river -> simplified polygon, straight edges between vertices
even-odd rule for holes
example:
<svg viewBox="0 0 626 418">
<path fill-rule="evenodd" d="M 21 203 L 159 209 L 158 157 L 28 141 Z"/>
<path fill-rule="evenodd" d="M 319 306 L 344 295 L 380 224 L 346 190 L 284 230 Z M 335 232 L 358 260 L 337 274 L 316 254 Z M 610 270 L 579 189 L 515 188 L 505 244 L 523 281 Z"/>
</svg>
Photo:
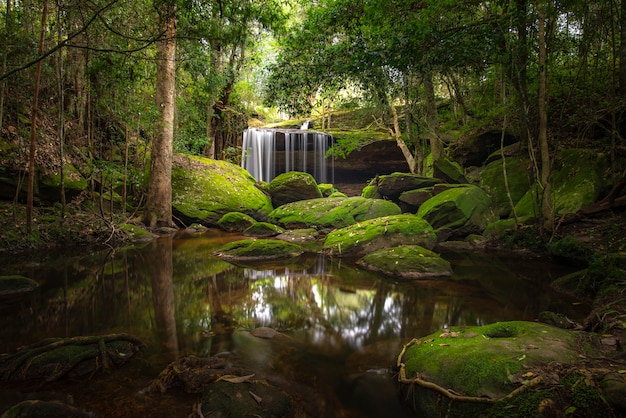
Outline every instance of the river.
<svg viewBox="0 0 626 418">
<path fill-rule="evenodd" d="M 563 313 L 578 321 L 586 315 L 589 307 L 553 291 L 548 283 L 571 270 L 546 260 L 478 253 L 442 253 L 451 262 L 454 272 L 452 278 L 401 283 L 355 267 L 353 260 L 324 258 L 313 254 L 280 262 L 234 265 L 211 256 L 217 246 L 242 237 L 212 229 L 206 232 L 163 237 L 151 243 L 112 250 L 77 248 L 42 252 L 27 256 L 3 257 L 1 275 L 20 274 L 35 280 L 41 287 L 26 298 L 0 301 L 0 353 L 12 353 L 19 347 L 51 337 L 127 333 L 141 340 L 146 345 L 137 356 L 116 371 L 44 385 L 0 385 L 0 412 L 25 398 L 72 399 L 74 404 L 99 416 L 187 417 L 198 397 L 174 389 L 159 395 L 143 391 L 171 361 L 187 355 L 210 356 L 220 353 L 234 353 L 251 368 L 293 381 L 323 415 L 341 417 L 381 417 L 405 413 L 389 379 L 380 379 L 381 373 L 393 365 L 401 346 L 410 340 L 447 327 L 459 328 L 509 320 L 535 320 L 540 312 L 547 310 Z M 288 346 L 277 345 L 251 336 L 248 331 L 269 326 L 290 338 Z"/>
</svg>

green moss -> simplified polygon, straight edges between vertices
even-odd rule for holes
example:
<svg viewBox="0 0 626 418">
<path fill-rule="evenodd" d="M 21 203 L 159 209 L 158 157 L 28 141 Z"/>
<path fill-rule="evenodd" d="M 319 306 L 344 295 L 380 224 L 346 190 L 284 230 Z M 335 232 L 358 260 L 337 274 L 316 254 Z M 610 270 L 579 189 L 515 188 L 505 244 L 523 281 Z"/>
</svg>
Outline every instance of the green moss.
<svg viewBox="0 0 626 418">
<path fill-rule="evenodd" d="M 263 259 L 285 258 L 298 256 L 303 253 L 302 247 L 296 244 L 279 240 L 263 239 L 247 239 L 236 241 L 226 244 L 215 251 L 214 255 L 228 259 L 242 260 Z"/>
<path fill-rule="evenodd" d="M 495 212 L 502 216 L 509 216 L 512 210 L 508 195 L 504 177 L 502 159 L 488 164 L 480 174 L 480 187 L 489 193 L 492 199 L 492 206 Z M 526 194 L 530 187 L 529 174 L 530 163 L 527 158 L 516 157 L 506 159 L 506 167 L 508 190 L 514 205 Z"/>
<path fill-rule="evenodd" d="M 230 212 L 222 216 L 216 224 L 222 229 L 229 232 L 241 232 L 251 226 L 256 222 L 255 219 L 248 215 L 240 212 Z"/>
<path fill-rule="evenodd" d="M 17 275 L 11 275 L 9 276 L 0 276 L 0 296 L 10 295 L 29 292 L 37 288 L 39 283 L 29 278 L 23 276 Z"/>
<path fill-rule="evenodd" d="M 374 185 L 369 185 L 365 187 L 364 187 L 361 194 L 362 197 L 374 199 L 379 199 L 382 197 L 378 191 L 378 188 Z"/>
<path fill-rule="evenodd" d="M 427 278 L 443 276 L 449 276 L 452 271 L 450 263 L 442 258 L 434 252 L 417 245 L 413 246 L 406 245 L 390 248 L 384 248 L 367 254 L 357 263 L 369 270 L 381 272 L 389 276 L 411 279 Z"/>
<path fill-rule="evenodd" d="M 485 216 L 491 202 L 489 195 L 481 189 L 475 186 L 461 186 L 446 190 L 436 195 L 422 204 L 419 209 L 417 214 L 425 219 L 436 229 L 444 228 L 448 229 L 462 226 L 469 222 L 471 222 L 483 228 L 487 226 L 488 222 Z"/>
<path fill-rule="evenodd" d="M 592 250 L 575 238 L 571 236 L 565 236 L 564 238 L 551 242 L 547 246 L 550 255 L 558 259 L 577 266 L 586 267 L 592 254 Z"/>
</svg>

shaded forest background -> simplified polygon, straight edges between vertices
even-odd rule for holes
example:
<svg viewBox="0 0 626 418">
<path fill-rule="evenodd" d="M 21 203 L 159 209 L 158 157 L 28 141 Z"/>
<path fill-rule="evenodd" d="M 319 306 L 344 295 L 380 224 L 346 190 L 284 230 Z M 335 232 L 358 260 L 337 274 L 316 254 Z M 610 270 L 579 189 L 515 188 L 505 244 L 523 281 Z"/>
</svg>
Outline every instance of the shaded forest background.
<svg viewBox="0 0 626 418">
<path fill-rule="evenodd" d="M 319 130 L 350 128 L 351 134 L 338 135 L 337 155 L 348 153 L 380 134 L 397 142 L 414 172 L 425 173 L 433 160 L 446 157 L 453 146 L 478 133 L 495 131 L 518 137 L 536 164 L 535 181 L 542 190 L 549 190 L 551 154 L 567 147 L 589 148 L 608 156 L 608 184 L 620 181 L 624 167 L 626 119 L 626 1 L 538 0 L 455 1 L 363 0 L 286 1 L 96 0 L 0 0 L 0 175 L 16 183 L 2 195 L 17 202 L 27 200 L 25 187 L 31 162 L 38 172 L 50 172 L 69 182 L 73 175 L 88 179 L 91 196 L 105 218 L 102 197 L 115 190 L 122 197 L 120 217 L 145 204 L 148 186 L 145 177 L 162 121 L 162 110 L 157 101 L 157 46 L 168 37 L 162 23 L 175 21 L 176 33 L 175 114 L 171 146 L 174 151 L 240 162 L 241 131 L 250 125 L 274 123 L 286 118 L 314 119 Z M 84 202 L 85 196 L 67 196 L 63 190 L 58 197 L 45 197 L 63 207 Z M 549 199 L 545 197 L 542 228 L 552 229 Z M 353 114 L 349 126 L 339 126 L 346 111 Z"/>
</svg>

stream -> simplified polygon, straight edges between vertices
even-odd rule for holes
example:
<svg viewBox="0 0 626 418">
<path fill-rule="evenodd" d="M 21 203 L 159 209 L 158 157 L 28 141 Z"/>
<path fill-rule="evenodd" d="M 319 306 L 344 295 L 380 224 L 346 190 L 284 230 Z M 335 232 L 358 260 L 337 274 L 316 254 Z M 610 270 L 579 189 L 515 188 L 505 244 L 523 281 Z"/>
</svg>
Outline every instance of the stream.
<svg viewBox="0 0 626 418">
<path fill-rule="evenodd" d="M 12 353 L 19 347 L 51 337 L 128 333 L 146 344 L 140 353 L 119 369 L 82 378 L 73 378 L 49 384 L 0 384 L 0 413 L 23 399 L 71 399 L 75 405 L 99 416 L 188 417 L 199 397 L 173 388 L 162 395 L 143 391 L 169 363 L 185 355 L 212 356 L 221 353 L 234 353 L 251 368 L 292 382 L 321 415 L 332 417 L 363 417 L 408 416 L 385 373 L 405 342 L 447 327 L 459 328 L 511 320 L 535 320 L 542 311 L 560 312 L 577 321 L 585 317 L 590 307 L 553 291 L 548 283 L 572 270 L 547 260 L 482 253 L 443 253 L 455 271 L 450 279 L 400 282 L 355 268 L 354 260 L 327 258 L 313 254 L 278 262 L 235 265 L 211 256 L 215 247 L 242 237 L 212 229 L 200 234 L 179 233 L 147 244 L 130 246 L 116 251 L 78 248 L 42 252 L 26 257 L 15 256 L 0 258 L 0 275 L 20 274 L 33 279 L 41 285 L 35 293 L 19 299 L 0 300 L 0 353 Z M 249 331 L 259 327 L 270 327 L 287 336 L 289 343 L 281 345 L 251 336 Z"/>
</svg>

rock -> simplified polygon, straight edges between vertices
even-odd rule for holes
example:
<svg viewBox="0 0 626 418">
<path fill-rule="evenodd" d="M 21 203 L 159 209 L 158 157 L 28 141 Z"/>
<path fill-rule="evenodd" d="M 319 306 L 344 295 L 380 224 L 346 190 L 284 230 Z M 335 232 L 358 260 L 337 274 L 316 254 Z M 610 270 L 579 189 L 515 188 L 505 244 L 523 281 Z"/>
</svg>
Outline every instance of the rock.
<svg viewBox="0 0 626 418">
<path fill-rule="evenodd" d="M 328 255 L 341 257 L 346 256 L 362 256 L 378 249 L 403 245 L 418 245 L 428 248 L 432 248 L 436 242 L 436 236 L 431 226 L 423 219 L 413 214 L 401 214 L 372 219 L 330 232 L 324 241 L 323 252 Z"/>
<path fill-rule="evenodd" d="M 152 240 L 157 238 L 157 235 L 156 235 L 139 225 L 133 224 L 121 224 L 120 227 L 128 236 L 131 242 L 140 243 L 152 241 Z"/>
<path fill-rule="evenodd" d="M 379 199 L 369 199 L 359 196 L 347 198 L 325 198 L 306 200 L 282 205 L 270 213 L 268 217 L 269 221 L 287 228 L 303 228 L 314 227 L 319 229 L 328 228 L 340 228 L 370 219 L 384 216 L 400 214 L 401 210 L 397 205 L 391 202 Z"/>
<path fill-rule="evenodd" d="M 255 186 L 255 179 L 243 168 L 225 161 L 219 161 L 201 157 L 175 155 L 172 173 L 172 187 L 173 211 L 176 217 L 180 218 L 185 224 L 198 223 L 207 226 L 216 226 L 219 220 L 226 214 L 230 212 L 240 212 L 246 214 L 259 221 L 264 221 L 273 208 L 269 197 Z"/>
<path fill-rule="evenodd" d="M 485 131 L 474 135 L 467 136 L 451 144 L 450 149 L 450 154 L 453 159 L 458 162 L 464 167 L 477 166 L 482 166 L 491 154 L 500 148 L 502 143 L 502 132 L 497 130 Z M 509 146 L 519 141 L 513 134 L 505 133 L 504 138 L 504 147 Z"/>
<path fill-rule="evenodd" d="M 367 254 L 356 263 L 368 270 L 373 271 L 380 272 L 386 275 L 402 279 L 422 279 L 440 277 L 446 277 L 452 275 L 452 269 L 450 263 L 442 258 L 434 252 L 417 245 L 407 245 L 389 248 L 384 248 Z"/>
<path fill-rule="evenodd" d="M 318 184 L 318 188 L 323 197 L 328 197 L 335 193 L 339 193 L 339 192 L 332 184 L 322 183 L 323 184 Z"/>
<path fill-rule="evenodd" d="M 416 174 L 406 173 L 391 173 L 393 174 L 379 176 L 370 182 L 369 186 L 375 186 L 376 190 L 375 193 L 386 199 L 397 201 L 402 193 L 407 191 L 431 187 L 441 182 L 441 180 L 435 178 L 422 176 Z M 371 194 L 374 192 L 369 192 L 367 193 Z"/>
<path fill-rule="evenodd" d="M 243 230 L 243 235 L 251 237 L 257 237 L 262 238 L 273 237 L 285 232 L 285 230 L 273 224 L 266 222 L 256 222 L 244 231 Z"/>
<path fill-rule="evenodd" d="M 491 200 L 488 194 L 477 186 L 463 185 L 445 191 L 436 195 L 421 205 L 417 213 L 418 216 L 423 218 L 436 230 L 438 239 L 442 241 L 452 238 L 462 238 L 470 234 L 481 233 L 488 224 L 491 218 L 490 207 Z"/>
<path fill-rule="evenodd" d="M 465 177 L 463 172 L 463 168 L 457 163 L 446 158 L 440 158 L 433 163 L 433 176 L 441 180 L 445 183 L 459 184 L 463 184 L 467 183 L 467 179 Z"/>
<path fill-rule="evenodd" d="M 619 412 L 616 416 L 623 416 L 626 412 L 626 381 L 623 376 L 617 373 L 608 373 L 601 382 L 602 389 L 607 401 L 613 406 L 616 413 Z"/>
<path fill-rule="evenodd" d="M 24 418 L 35 417 L 58 418 L 86 418 L 93 417 L 94 415 L 71 405 L 60 401 L 26 400 L 14 405 L 3 413 L 0 418 Z"/>
<path fill-rule="evenodd" d="M 514 394 L 529 389 L 547 379 L 547 372 L 542 372 L 541 367 L 556 367 L 560 364 L 567 368 L 568 363 L 579 359 L 577 333 L 537 323 L 522 321 L 513 321 L 460 329 L 448 329 L 411 341 L 398 356 L 398 363 L 400 367 L 399 380 L 402 384 L 410 385 L 412 389 L 408 403 L 414 403 L 418 416 L 439 416 L 438 412 L 446 412 L 452 415 L 462 412 L 463 416 L 498 416 L 486 413 L 491 404 L 496 408 L 515 402 Z M 512 394 L 505 404 L 489 402 Z M 473 338 L 462 338 L 472 333 Z M 535 401 L 538 407 L 540 399 Z"/>
<path fill-rule="evenodd" d="M 595 202 L 605 190 L 608 184 L 605 173 L 607 168 L 606 157 L 591 150 L 583 149 L 563 149 L 554 157 L 554 165 L 550 179 L 552 190 L 551 196 L 553 210 L 555 217 L 563 217 L 567 215 L 571 215 Z M 527 215 L 536 215 L 540 212 L 537 198 L 538 194 L 535 187 L 531 187 L 515 206 L 518 216 Z"/>
<path fill-rule="evenodd" d="M 256 222 L 255 219 L 248 215 L 240 212 L 229 212 L 220 218 L 217 224 L 221 229 L 227 232 L 242 232 L 251 226 Z"/>
<path fill-rule="evenodd" d="M 280 240 L 264 239 L 247 239 L 245 240 L 240 240 L 228 243 L 213 252 L 214 255 L 227 260 L 243 261 L 266 260 L 297 257 L 303 253 L 302 248 L 298 245 L 293 243 Z"/>
<path fill-rule="evenodd" d="M 277 208 L 285 204 L 302 200 L 321 198 L 322 195 L 314 178 L 312 175 L 304 172 L 291 171 L 279 175 L 270 181 L 269 188 L 269 192 L 271 196 L 273 206 Z"/>
<path fill-rule="evenodd" d="M 418 210 L 419 206 L 432 197 L 433 197 L 433 193 L 432 188 L 423 188 L 421 189 L 411 190 L 402 193 L 399 197 L 400 204 L 403 204 L 412 209 L 410 210 L 406 210 L 414 213 Z"/>
<path fill-rule="evenodd" d="M 232 383 L 228 381 L 222 380 L 208 384 L 204 392 L 200 408 L 202 416 L 211 416 L 229 418 L 252 417 L 281 417 L 290 416 L 292 408 L 291 403 L 286 394 L 276 387 L 264 380 L 252 380 L 241 383 Z"/>
<path fill-rule="evenodd" d="M 480 173 L 480 187 L 490 195 L 492 200 L 492 206 L 494 213 L 501 217 L 509 217 L 512 212 L 511 200 L 514 206 L 530 189 L 531 169 L 531 163 L 528 158 L 524 157 L 506 158 L 506 167 L 508 190 L 505 184 L 503 172 L 502 160 L 496 160 L 486 166 Z M 510 192 L 510 201 L 508 194 Z"/>
<path fill-rule="evenodd" d="M 31 279 L 23 276 L 17 275 L 13 275 L 9 276 L 0 276 L 0 297 L 7 297 L 19 295 L 27 294 L 32 292 L 38 288 L 38 283 Z"/>
<path fill-rule="evenodd" d="M 61 199 L 61 172 L 56 170 L 44 169 L 38 176 L 38 182 L 37 193 L 39 198 L 44 201 L 53 202 L 59 202 Z M 64 180 L 63 185 L 67 201 L 70 201 L 88 187 L 88 182 L 75 167 L 70 164 L 64 164 Z"/>
<path fill-rule="evenodd" d="M 301 229 L 287 230 L 280 234 L 274 238 L 278 239 L 291 242 L 305 242 L 316 241 L 319 237 L 319 232 L 314 228 L 304 228 L 306 229 Z"/>
</svg>

